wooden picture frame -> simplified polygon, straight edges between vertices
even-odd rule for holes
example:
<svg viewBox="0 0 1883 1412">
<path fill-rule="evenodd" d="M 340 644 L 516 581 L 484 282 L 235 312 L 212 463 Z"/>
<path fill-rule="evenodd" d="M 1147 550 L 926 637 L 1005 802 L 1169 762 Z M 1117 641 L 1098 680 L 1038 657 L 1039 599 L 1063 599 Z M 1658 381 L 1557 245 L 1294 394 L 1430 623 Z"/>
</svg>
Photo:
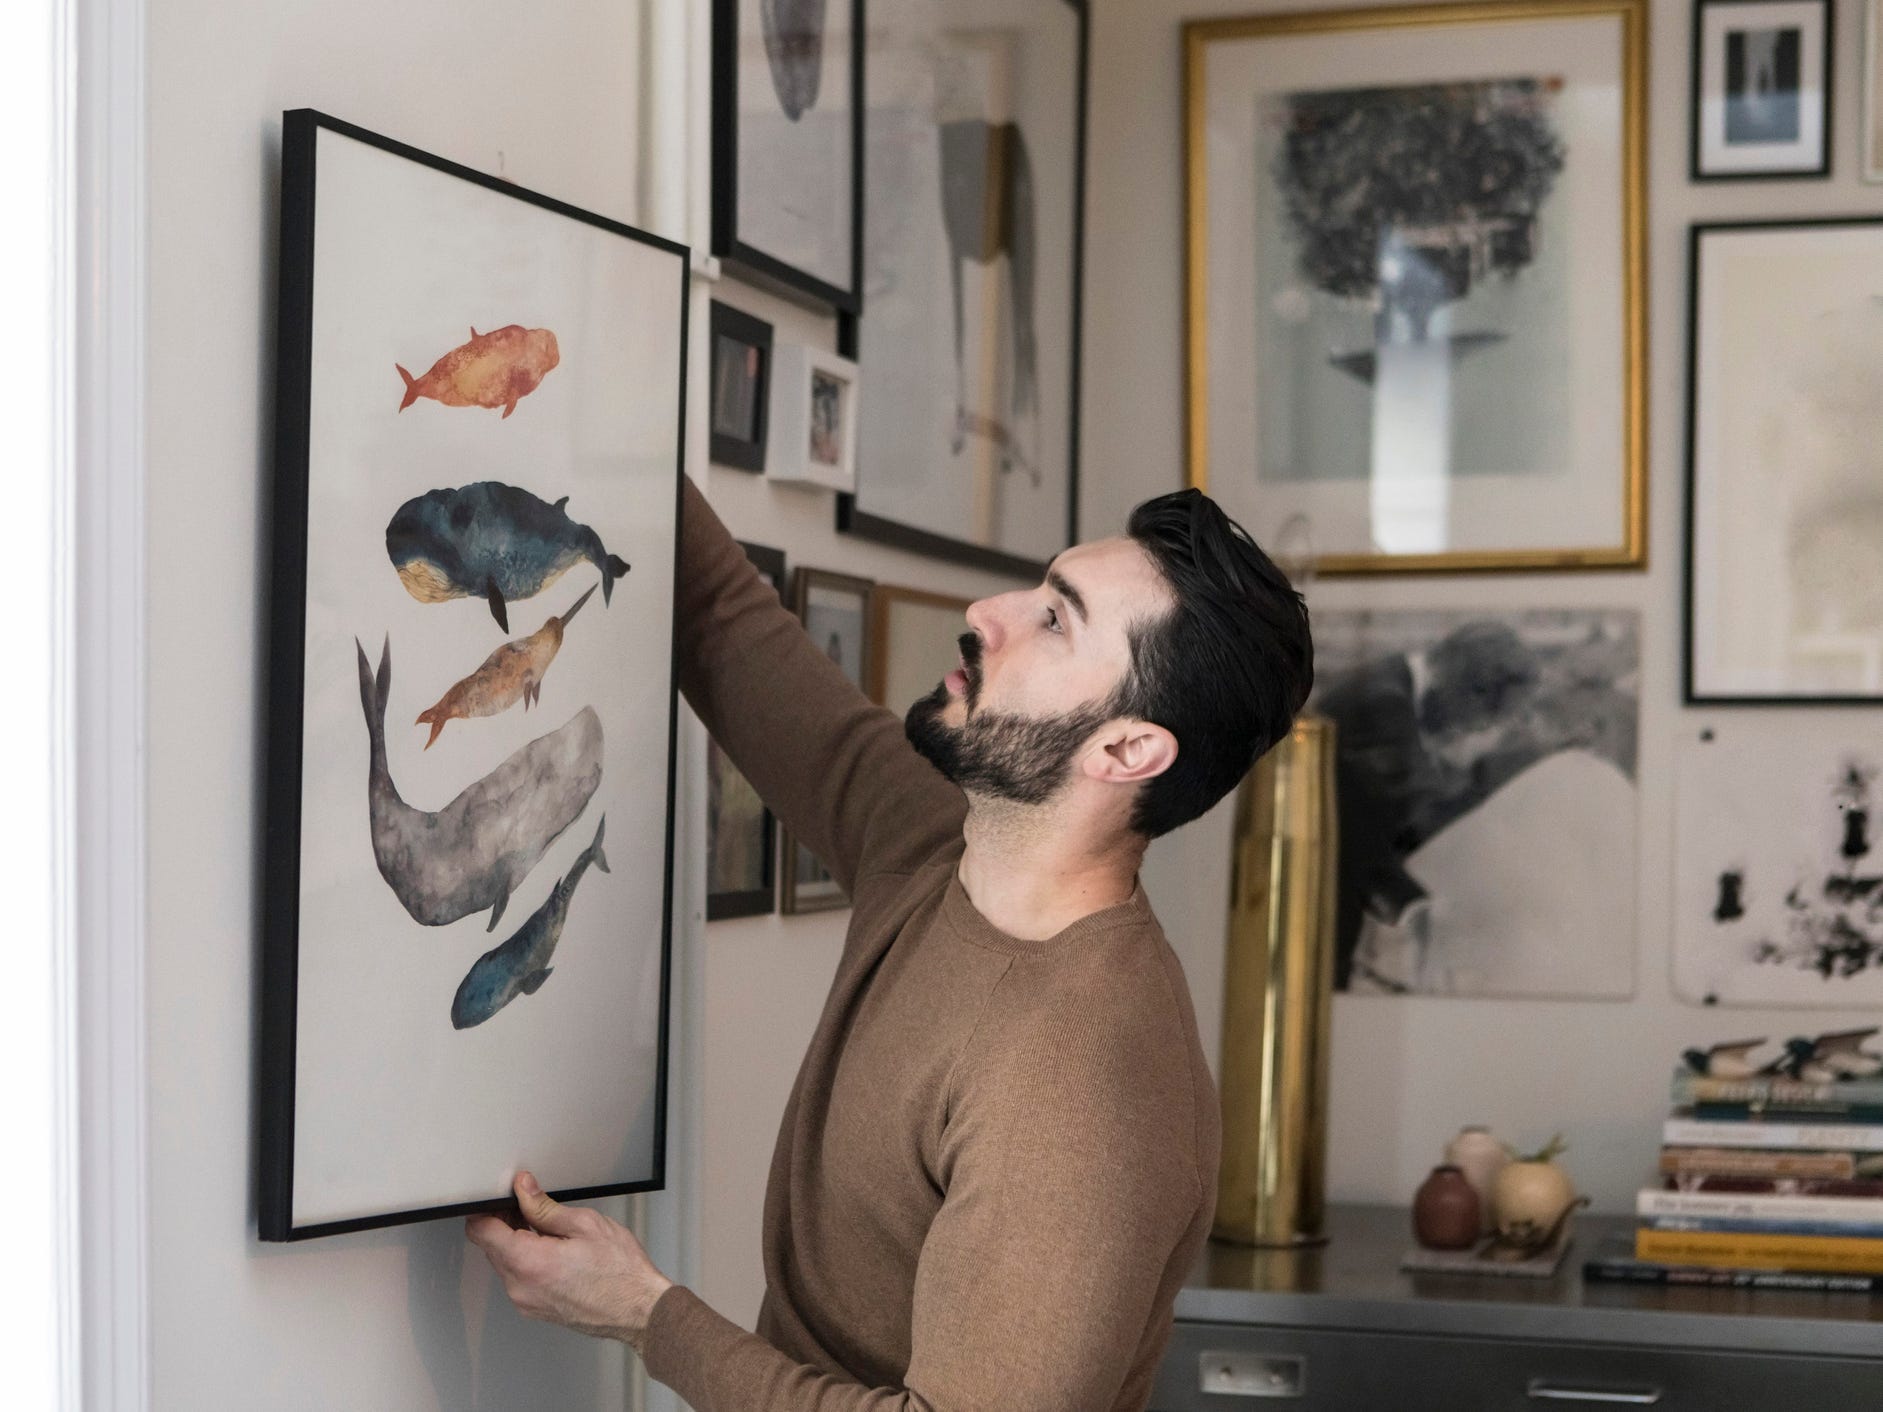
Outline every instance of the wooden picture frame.
<svg viewBox="0 0 1883 1412">
<path fill-rule="evenodd" d="M 973 600 L 921 589 L 877 584 L 871 594 L 870 669 L 868 694 L 874 702 L 901 713 L 935 686 L 955 664 L 948 654 L 956 650 L 953 640 L 969 631 L 964 617 Z"/>
</svg>

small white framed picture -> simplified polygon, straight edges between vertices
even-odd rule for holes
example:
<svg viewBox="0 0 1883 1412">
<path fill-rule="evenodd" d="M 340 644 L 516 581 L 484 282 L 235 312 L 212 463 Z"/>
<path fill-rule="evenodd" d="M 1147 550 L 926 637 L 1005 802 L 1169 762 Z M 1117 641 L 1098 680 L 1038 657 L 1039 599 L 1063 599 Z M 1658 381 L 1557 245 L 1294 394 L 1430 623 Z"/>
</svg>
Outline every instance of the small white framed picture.
<svg viewBox="0 0 1883 1412">
<path fill-rule="evenodd" d="M 1830 149 L 1832 6 L 1829 0 L 1699 0 L 1694 15 L 1692 169 L 1693 180 L 1828 176 L 1830 169 Z"/>
<path fill-rule="evenodd" d="M 766 472 L 768 479 L 813 485 L 842 492 L 855 490 L 855 451 L 859 379 L 857 363 L 828 351 L 799 344 L 780 344 L 774 349 L 770 401 L 770 447 Z"/>
</svg>

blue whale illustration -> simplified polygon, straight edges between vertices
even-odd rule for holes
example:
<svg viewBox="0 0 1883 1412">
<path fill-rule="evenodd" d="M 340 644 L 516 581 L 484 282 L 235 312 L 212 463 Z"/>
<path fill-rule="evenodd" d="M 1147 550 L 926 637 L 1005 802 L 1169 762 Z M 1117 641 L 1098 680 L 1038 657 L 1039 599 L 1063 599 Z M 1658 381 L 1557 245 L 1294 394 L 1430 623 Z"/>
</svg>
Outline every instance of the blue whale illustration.
<svg viewBox="0 0 1883 1412">
<path fill-rule="evenodd" d="M 419 810 L 403 801 L 389 772 L 384 723 L 390 689 L 389 639 L 376 676 L 356 639 L 360 691 L 369 732 L 369 815 L 372 846 L 380 873 L 411 916 L 424 926 L 444 925 L 489 907 L 488 929 L 494 930 L 511 895 L 554 841 L 582 813 L 602 778 L 603 733 L 597 712 L 586 706 L 557 730 L 525 745 L 435 813 Z"/>
<path fill-rule="evenodd" d="M 519 994 L 534 994 L 554 970 L 549 963 L 559 941 L 575 889 L 591 863 L 602 872 L 611 871 L 601 846 L 606 822 L 603 815 L 591 845 L 578 856 L 568 874 L 558 881 L 548 899 L 536 910 L 513 937 L 481 956 L 464 978 L 455 995 L 451 1011 L 452 1025 L 459 1031 L 485 1022 Z"/>
<path fill-rule="evenodd" d="M 536 595 L 577 564 L 590 561 L 600 569 L 605 604 L 611 600 L 613 581 L 630 571 L 628 562 L 607 552 L 596 530 L 572 520 L 566 512 L 567 495 L 551 505 L 530 492 L 489 480 L 455 489 L 434 489 L 403 504 L 388 523 L 385 542 L 389 558 L 411 596 L 426 604 L 464 597 L 485 597 L 499 626 L 508 633 L 507 603 Z"/>
</svg>

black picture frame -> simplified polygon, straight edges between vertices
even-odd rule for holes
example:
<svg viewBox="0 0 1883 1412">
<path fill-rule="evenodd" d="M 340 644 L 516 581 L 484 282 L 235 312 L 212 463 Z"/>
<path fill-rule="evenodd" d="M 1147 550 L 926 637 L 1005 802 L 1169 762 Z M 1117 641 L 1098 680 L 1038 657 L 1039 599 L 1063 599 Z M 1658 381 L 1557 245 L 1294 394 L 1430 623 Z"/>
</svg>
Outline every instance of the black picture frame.
<svg viewBox="0 0 1883 1412">
<path fill-rule="evenodd" d="M 803 304 L 856 315 L 862 308 L 863 234 L 864 52 L 865 0 L 849 0 L 851 75 L 849 141 L 851 165 L 848 224 L 851 245 L 848 284 L 839 284 L 796 266 L 753 243 L 749 221 L 742 223 L 739 205 L 738 176 L 741 147 L 738 102 L 739 54 L 739 0 L 713 0 L 711 252 L 746 280 Z"/>
<path fill-rule="evenodd" d="M 291 1242 L 434 1219 L 516 1209 L 512 1196 L 453 1202 L 338 1220 L 297 1223 L 293 1214 L 300 942 L 305 671 L 316 254 L 317 147 L 321 132 L 332 133 L 515 201 L 521 201 L 671 255 L 679 298 L 676 444 L 673 484 L 675 529 L 673 598 L 680 587 L 678 540 L 686 439 L 686 362 L 689 248 L 311 109 L 283 113 L 273 482 L 270 506 L 273 570 L 268 618 L 269 725 L 265 737 L 265 832 L 261 843 L 264 909 L 259 935 L 260 1031 L 257 1053 L 258 1237 L 268 1242 Z M 672 952 L 674 801 L 677 752 L 678 633 L 667 666 L 666 797 L 651 1174 L 645 1181 L 598 1183 L 558 1189 L 550 1194 L 565 1202 L 665 1187 Z"/>
<path fill-rule="evenodd" d="M 1698 683 L 1696 670 L 1698 521 L 1699 475 L 1701 285 L 1704 250 L 1708 237 L 1748 232 L 1883 227 L 1883 216 L 1852 215 L 1815 218 L 1693 223 L 1688 241 L 1688 296 L 1683 529 L 1681 698 L 1683 705 L 1727 708 L 1868 707 L 1883 705 L 1883 694 L 1869 695 L 1780 693 L 1756 694 L 1704 690 Z"/>
<path fill-rule="evenodd" d="M 709 811 L 706 916 L 708 922 L 769 914 L 775 909 L 777 881 L 777 825 L 774 813 L 761 801 L 761 854 L 762 882 L 756 889 L 715 888 L 713 874 L 714 854 L 710 813 L 711 773 L 718 768 L 737 773 L 737 768 L 709 736 Z M 740 540 L 741 547 L 755 568 L 770 579 L 783 605 L 787 588 L 786 557 L 782 550 Z"/>
<path fill-rule="evenodd" d="M 1082 358 L 1082 305 L 1091 20 L 1088 0 L 1061 0 L 1076 16 L 1075 142 L 1071 232 L 1072 255 L 1068 361 L 1069 377 L 1065 545 L 1078 542 L 1078 524 Z M 1028 580 L 1042 579 L 1049 561 L 1012 553 L 872 513 L 860 504 L 869 453 L 867 442 L 860 439 L 857 456 L 857 492 L 837 494 L 834 518 L 838 531 L 927 556 Z M 866 381 L 870 375 L 867 359 L 862 357 L 859 314 L 846 311 L 838 319 L 838 353 L 859 363 Z M 859 230 L 866 229 L 865 209 L 859 202 Z M 859 96 L 857 109 L 863 115 L 864 101 Z"/>
<path fill-rule="evenodd" d="M 1833 82 L 1835 38 L 1835 6 L 1832 0 L 1782 0 L 1786 4 L 1817 8 L 1822 18 L 1822 70 L 1819 76 L 1823 98 L 1821 121 L 1823 140 L 1820 160 L 1813 166 L 1764 170 L 1708 170 L 1704 168 L 1702 108 L 1705 49 L 1704 29 L 1706 12 L 1765 3 L 1769 0 L 1693 0 L 1690 42 L 1689 139 L 1689 177 L 1695 183 L 1826 179 L 1832 171 L 1836 109 Z"/>
<path fill-rule="evenodd" d="M 710 306 L 709 392 L 708 407 L 710 459 L 717 464 L 762 475 L 765 468 L 769 414 L 769 394 L 772 371 L 773 326 L 769 322 L 715 299 Z M 716 416 L 722 376 L 722 350 L 727 342 L 757 351 L 758 370 L 754 381 L 753 436 L 749 439 L 720 431 Z"/>
</svg>

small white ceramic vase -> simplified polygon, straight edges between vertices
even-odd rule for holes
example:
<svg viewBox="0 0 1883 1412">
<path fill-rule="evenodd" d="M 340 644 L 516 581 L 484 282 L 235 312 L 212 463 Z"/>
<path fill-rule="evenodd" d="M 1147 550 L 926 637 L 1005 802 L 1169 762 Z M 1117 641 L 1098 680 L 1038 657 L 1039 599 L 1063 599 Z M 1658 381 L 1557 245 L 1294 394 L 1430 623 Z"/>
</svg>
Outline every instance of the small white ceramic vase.
<svg viewBox="0 0 1883 1412">
<path fill-rule="evenodd" d="M 1487 1233 L 1495 1227 L 1492 1196 L 1497 1176 L 1511 1160 L 1507 1149 L 1482 1125 L 1465 1126 L 1446 1147 L 1443 1161 L 1460 1168 L 1469 1183 L 1479 1196 L 1481 1231 Z"/>
</svg>

